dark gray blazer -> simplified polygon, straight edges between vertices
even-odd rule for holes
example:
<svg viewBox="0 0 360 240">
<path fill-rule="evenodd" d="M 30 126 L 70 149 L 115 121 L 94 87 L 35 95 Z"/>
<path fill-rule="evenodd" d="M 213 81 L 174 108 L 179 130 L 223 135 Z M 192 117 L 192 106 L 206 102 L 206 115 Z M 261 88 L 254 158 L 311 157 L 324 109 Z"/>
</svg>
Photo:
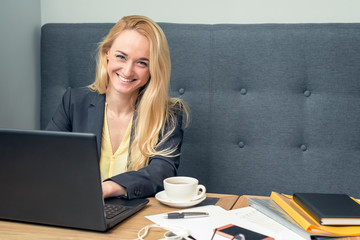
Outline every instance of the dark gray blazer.
<svg viewBox="0 0 360 240">
<path fill-rule="evenodd" d="M 46 130 L 91 133 L 95 133 L 97 137 L 97 147 L 100 160 L 101 148 L 101 143 L 105 103 L 105 96 L 91 90 L 86 87 L 81 88 L 68 88 L 63 97 L 62 101 L 55 114 L 51 119 L 47 126 Z M 153 156 L 149 160 L 149 165 L 137 171 L 131 171 L 120 174 L 113 177 L 110 179 L 127 188 L 127 195 L 129 199 L 153 196 L 157 192 L 163 190 L 163 179 L 177 175 L 177 171 L 179 164 L 180 156 L 174 157 Z M 167 148 L 177 146 L 177 150 L 175 151 L 174 155 L 180 154 L 183 136 L 182 123 L 182 114 L 178 112 L 177 117 L 178 123 L 174 131 L 165 143 L 158 147 L 158 150 Z"/>
</svg>

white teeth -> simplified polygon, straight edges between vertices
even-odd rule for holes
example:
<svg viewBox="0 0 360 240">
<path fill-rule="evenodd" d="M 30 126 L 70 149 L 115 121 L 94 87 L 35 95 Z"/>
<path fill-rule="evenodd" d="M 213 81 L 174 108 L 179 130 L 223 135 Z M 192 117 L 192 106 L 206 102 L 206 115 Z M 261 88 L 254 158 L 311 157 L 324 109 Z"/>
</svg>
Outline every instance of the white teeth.
<svg viewBox="0 0 360 240">
<path fill-rule="evenodd" d="M 127 82 L 131 82 L 132 80 L 124 78 L 118 75 L 118 77 L 119 77 L 121 81 Z"/>
</svg>

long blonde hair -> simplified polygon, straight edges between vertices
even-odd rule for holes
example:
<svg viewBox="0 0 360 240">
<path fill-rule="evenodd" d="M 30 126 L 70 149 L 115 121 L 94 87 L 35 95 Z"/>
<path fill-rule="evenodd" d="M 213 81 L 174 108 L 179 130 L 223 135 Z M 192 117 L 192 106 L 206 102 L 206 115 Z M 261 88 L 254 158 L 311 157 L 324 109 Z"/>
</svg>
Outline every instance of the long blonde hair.
<svg viewBox="0 0 360 240">
<path fill-rule="evenodd" d="M 189 110 L 185 103 L 179 98 L 170 98 L 168 94 L 171 70 L 171 66 L 170 55 L 167 41 L 165 35 L 160 27 L 149 18 L 142 16 L 126 16 L 117 23 L 99 45 L 97 62 L 96 77 L 94 83 L 88 87 L 93 90 L 105 95 L 109 82 L 109 77 L 107 71 L 107 60 L 106 55 L 115 40 L 122 31 L 127 30 L 135 30 L 139 33 L 147 37 L 150 43 L 150 56 L 149 67 L 151 79 L 148 82 L 140 91 L 136 101 L 136 109 L 134 125 L 134 133 L 130 151 L 131 155 L 128 160 L 128 170 L 137 170 L 148 165 L 149 158 L 155 155 L 159 155 L 169 157 L 174 157 L 173 154 L 177 146 L 159 151 L 155 149 L 164 142 L 174 130 L 177 124 L 175 112 L 185 112 L 186 116 L 186 123 L 189 119 Z M 165 126 L 171 130 L 165 131 Z M 159 143 L 159 136 L 163 139 Z"/>
</svg>

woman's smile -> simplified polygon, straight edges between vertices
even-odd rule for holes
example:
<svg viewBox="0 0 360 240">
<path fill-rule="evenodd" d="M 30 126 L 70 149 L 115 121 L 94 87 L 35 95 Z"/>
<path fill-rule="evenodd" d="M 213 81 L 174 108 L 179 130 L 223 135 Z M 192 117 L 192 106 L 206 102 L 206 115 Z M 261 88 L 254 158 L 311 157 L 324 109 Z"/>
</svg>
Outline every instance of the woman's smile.
<svg viewBox="0 0 360 240">
<path fill-rule="evenodd" d="M 121 81 L 127 83 L 129 83 L 134 81 L 137 79 L 131 79 L 125 78 L 121 76 L 119 76 L 121 75 L 117 73 L 117 75 L 120 80 Z"/>
</svg>

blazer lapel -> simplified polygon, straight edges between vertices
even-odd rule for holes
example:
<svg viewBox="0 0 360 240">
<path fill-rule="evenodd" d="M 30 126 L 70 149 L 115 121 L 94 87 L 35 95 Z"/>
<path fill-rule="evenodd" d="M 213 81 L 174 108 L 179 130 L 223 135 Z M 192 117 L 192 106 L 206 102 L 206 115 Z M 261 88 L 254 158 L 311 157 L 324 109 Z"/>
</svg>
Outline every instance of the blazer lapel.
<svg viewBox="0 0 360 240">
<path fill-rule="evenodd" d="M 100 160 L 101 151 L 101 147 L 102 131 L 104 118 L 105 102 L 105 94 L 97 94 L 97 92 L 89 105 L 88 112 L 88 122 L 89 132 L 96 133 L 97 147 L 99 158 Z"/>
</svg>

